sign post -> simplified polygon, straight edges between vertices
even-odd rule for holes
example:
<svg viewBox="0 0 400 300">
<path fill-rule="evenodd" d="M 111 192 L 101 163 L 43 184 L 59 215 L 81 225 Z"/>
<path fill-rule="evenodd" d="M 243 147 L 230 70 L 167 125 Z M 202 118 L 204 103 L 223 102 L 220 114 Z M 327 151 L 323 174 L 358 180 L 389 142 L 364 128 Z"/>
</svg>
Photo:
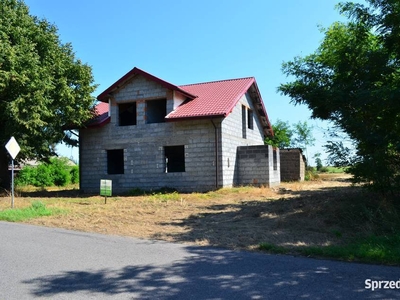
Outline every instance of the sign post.
<svg viewBox="0 0 400 300">
<path fill-rule="evenodd" d="M 107 196 L 111 196 L 112 194 L 112 180 L 108 180 L 102 179 L 100 181 L 100 194 L 101 196 L 105 196 L 105 205 L 107 202 Z"/>
<path fill-rule="evenodd" d="M 9 153 L 12 158 L 12 164 L 11 187 L 12 191 L 11 204 L 11 208 L 14 208 L 14 160 L 15 158 L 18 154 L 20 150 L 20 146 L 19 145 L 13 136 L 12 136 L 8 142 L 7 143 L 5 147 Z"/>
</svg>

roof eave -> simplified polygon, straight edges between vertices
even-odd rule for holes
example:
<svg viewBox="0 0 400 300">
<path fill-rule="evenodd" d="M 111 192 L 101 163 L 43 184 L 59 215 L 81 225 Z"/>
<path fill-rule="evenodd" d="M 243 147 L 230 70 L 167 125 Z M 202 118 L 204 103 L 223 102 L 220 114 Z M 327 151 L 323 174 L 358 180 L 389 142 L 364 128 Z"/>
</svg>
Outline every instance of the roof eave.
<svg viewBox="0 0 400 300">
<path fill-rule="evenodd" d="M 202 115 L 192 116 L 174 117 L 167 117 L 165 118 L 166 122 L 173 122 L 189 120 L 200 120 L 209 119 L 224 118 L 228 115 L 225 114 L 215 114 L 211 115 Z"/>
<path fill-rule="evenodd" d="M 85 128 L 98 128 L 102 127 L 107 124 L 110 123 L 111 119 L 111 117 L 108 117 L 103 120 L 99 122 L 92 124 L 89 125 Z"/>
<path fill-rule="evenodd" d="M 258 101 L 256 104 L 258 105 L 257 112 L 259 114 L 260 118 L 265 118 L 265 123 L 266 123 L 263 127 L 263 129 L 265 136 L 274 136 L 274 134 L 272 126 L 269 120 L 269 118 L 266 110 L 264 105 L 264 101 L 263 100 L 257 84 L 256 80 L 254 80 L 253 85 L 254 85 L 255 93 L 253 93 L 252 98 L 255 96 Z"/>
</svg>

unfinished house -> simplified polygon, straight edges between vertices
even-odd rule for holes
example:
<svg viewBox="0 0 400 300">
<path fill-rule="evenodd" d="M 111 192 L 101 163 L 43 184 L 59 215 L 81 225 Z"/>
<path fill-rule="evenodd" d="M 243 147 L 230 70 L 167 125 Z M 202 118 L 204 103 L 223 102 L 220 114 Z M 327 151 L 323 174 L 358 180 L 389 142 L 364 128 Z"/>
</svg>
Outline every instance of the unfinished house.
<svg viewBox="0 0 400 300">
<path fill-rule="evenodd" d="M 239 185 L 259 185 L 271 186 L 280 184 L 280 151 L 264 144 L 264 137 L 273 133 L 255 78 L 251 77 L 178 86 L 165 81 L 135 67 L 98 96 L 97 117 L 89 122 L 86 127 L 80 129 L 80 187 L 83 192 L 98 192 L 100 179 L 112 179 L 114 192 L 121 193 L 137 188 L 145 190 L 154 190 L 167 187 L 183 191 L 205 191 Z"/>
</svg>

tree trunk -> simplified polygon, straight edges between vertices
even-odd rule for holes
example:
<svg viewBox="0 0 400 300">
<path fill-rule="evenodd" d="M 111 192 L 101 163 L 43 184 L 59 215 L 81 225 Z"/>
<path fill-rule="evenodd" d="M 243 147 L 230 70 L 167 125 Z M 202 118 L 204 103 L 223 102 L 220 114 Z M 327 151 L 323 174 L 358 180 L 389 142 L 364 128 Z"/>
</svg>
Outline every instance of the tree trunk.
<svg viewBox="0 0 400 300">
<path fill-rule="evenodd" d="M 9 190 L 10 188 L 11 174 L 9 170 L 8 171 L 9 161 L 9 157 L 8 157 L 6 149 L 0 149 L 0 192 L 2 187 L 3 188 Z"/>
</svg>

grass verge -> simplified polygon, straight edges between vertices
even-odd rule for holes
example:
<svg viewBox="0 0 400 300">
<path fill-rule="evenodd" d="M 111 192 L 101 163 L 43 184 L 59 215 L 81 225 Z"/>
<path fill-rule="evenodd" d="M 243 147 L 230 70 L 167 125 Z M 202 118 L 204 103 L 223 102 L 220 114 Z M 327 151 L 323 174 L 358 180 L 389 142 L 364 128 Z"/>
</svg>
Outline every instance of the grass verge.
<svg viewBox="0 0 400 300">
<path fill-rule="evenodd" d="M 311 247 L 300 249 L 300 253 L 307 256 L 320 256 L 332 258 L 349 261 L 357 261 L 371 263 L 400 264 L 400 235 L 380 236 L 371 235 L 371 236 L 356 239 L 347 245 L 341 246 Z"/>
<path fill-rule="evenodd" d="M 50 216 L 62 212 L 58 210 L 46 208 L 45 204 L 40 201 L 33 201 L 30 207 L 18 209 L 7 209 L 0 212 L 0 220 L 12 222 L 18 222 L 44 216 Z"/>
<path fill-rule="evenodd" d="M 317 216 L 322 217 L 319 223 L 309 223 L 305 225 L 310 227 L 310 229 L 315 228 L 326 233 L 327 237 L 328 245 L 286 245 L 282 245 L 271 243 L 260 243 L 258 248 L 263 251 L 279 254 L 290 254 L 301 255 L 311 257 L 321 257 L 348 261 L 352 261 L 393 265 L 400 265 L 400 217 L 400 204 L 394 199 L 387 199 L 380 195 L 363 190 L 356 192 L 339 195 L 339 191 L 336 191 L 338 198 L 334 198 L 328 202 L 323 207 L 320 203 L 318 214 L 314 214 L 313 218 Z M 325 210 L 327 214 L 322 214 Z M 334 200 L 335 205 L 332 204 Z"/>
<path fill-rule="evenodd" d="M 259 249 L 270 253 L 279 254 L 288 254 L 291 250 L 288 248 L 284 248 L 286 247 L 279 246 L 269 243 L 264 242 L 259 245 Z"/>
<path fill-rule="evenodd" d="M 290 247 L 285 247 L 267 243 L 262 243 L 258 246 L 260 250 L 276 254 L 298 254 L 309 257 L 332 258 L 347 261 L 353 261 L 369 263 L 375 263 L 393 265 L 400 265 L 400 234 L 395 235 L 385 236 L 378 236 L 372 235 L 362 238 L 358 238 L 346 245 L 333 245 L 320 247 L 314 246 L 304 246 L 294 249 Z"/>
</svg>

